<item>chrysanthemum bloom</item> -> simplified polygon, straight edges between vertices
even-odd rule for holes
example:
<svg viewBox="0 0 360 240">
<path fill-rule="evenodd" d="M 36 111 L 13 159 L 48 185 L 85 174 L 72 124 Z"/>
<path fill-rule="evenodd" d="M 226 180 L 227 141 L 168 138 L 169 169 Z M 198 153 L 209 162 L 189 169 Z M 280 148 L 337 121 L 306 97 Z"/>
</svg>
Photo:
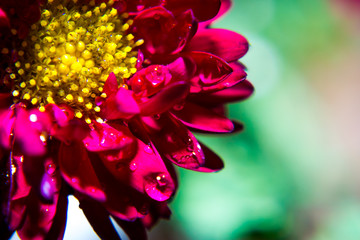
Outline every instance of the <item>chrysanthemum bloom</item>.
<svg viewBox="0 0 360 240">
<path fill-rule="evenodd" d="M 1 225 L 1 237 L 9 237 L 15 230 L 22 239 L 62 239 L 65 227 L 67 207 L 67 195 L 72 194 L 80 201 L 80 207 L 96 232 L 103 239 L 119 239 L 110 219 L 110 215 L 132 239 L 146 238 L 145 228 L 149 228 L 160 218 L 169 218 L 170 212 L 166 204 L 176 191 L 177 181 L 173 164 L 196 171 L 211 172 L 219 170 L 223 167 L 221 159 L 196 139 L 189 130 L 206 133 L 230 133 L 241 129 L 241 125 L 225 117 L 225 104 L 247 98 L 253 91 L 252 85 L 247 81 L 244 67 L 236 61 L 245 54 L 248 48 L 247 40 L 239 34 L 224 29 L 210 29 L 209 24 L 229 8 L 230 1 L 210 0 L 120 0 L 100 1 L 74 0 L 70 1 L 50 0 L 1 0 L 0 5 L 0 49 L 1 53 L 0 84 Z"/>
</svg>

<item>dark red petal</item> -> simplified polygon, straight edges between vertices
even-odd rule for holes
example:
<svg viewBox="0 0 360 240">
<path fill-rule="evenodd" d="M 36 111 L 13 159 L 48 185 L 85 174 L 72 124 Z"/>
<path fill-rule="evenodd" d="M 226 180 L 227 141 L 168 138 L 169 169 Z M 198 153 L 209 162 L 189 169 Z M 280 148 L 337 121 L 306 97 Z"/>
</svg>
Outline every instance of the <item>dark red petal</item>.
<svg viewBox="0 0 360 240">
<path fill-rule="evenodd" d="M 205 155 L 205 164 L 197 169 L 195 169 L 195 171 L 204 172 L 214 172 L 219 171 L 224 168 L 224 164 L 220 157 L 216 154 L 210 149 L 204 145 L 205 144 L 200 143 Z"/>
<path fill-rule="evenodd" d="M 192 40 L 189 46 L 189 51 L 197 51 L 208 52 L 217 56 L 223 59 L 228 62 L 235 61 L 242 57 L 248 51 L 249 45 L 247 40 L 241 35 L 235 32 L 229 30 L 221 29 L 207 29 L 196 34 Z"/>
<path fill-rule="evenodd" d="M 31 192 L 27 200 L 27 208 L 26 217 L 24 222 L 21 228 L 16 231 L 21 239 L 45 239 L 45 238 L 51 227 L 53 218 L 54 218 L 56 211 L 58 198 L 55 198 L 53 202 L 48 203 L 42 202 L 34 191 Z"/>
<path fill-rule="evenodd" d="M 52 225 L 46 237 L 46 239 L 51 239 L 62 240 L 64 235 L 66 223 L 67 213 L 68 200 L 66 192 L 64 187 L 63 187 L 60 192 L 57 204 L 56 213 L 52 221 Z"/>
<path fill-rule="evenodd" d="M 139 240 L 147 240 L 147 234 L 145 228 L 140 219 L 138 219 L 132 222 L 122 220 L 116 217 L 114 217 L 115 220 L 121 227 L 128 236 L 130 239 Z"/>
<path fill-rule="evenodd" d="M 212 132 L 222 133 L 231 132 L 234 130 L 234 126 L 231 120 L 208 109 L 193 103 L 188 102 L 179 108 L 174 108 L 171 112 L 180 120 L 186 125 L 192 128 L 198 129 L 203 131 Z"/>
<path fill-rule="evenodd" d="M 110 222 L 109 214 L 103 206 L 98 202 L 94 201 L 90 199 L 79 199 L 80 205 L 79 207 L 82 209 L 86 217 L 93 229 L 101 239 L 106 240 L 121 240 L 111 221 Z"/>
<path fill-rule="evenodd" d="M 89 127 L 85 122 L 78 119 L 71 119 L 73 120 L 69 121 L 67 125 L 63 127 L 54 126 L 51 131 L 50 134 L 61 141 L 67 143 L 69 143 L 73 141 L 79 141 L 83 140 L 86 136 L 88 136 L 90 131 Z"/>
<path fill-rule="evenodd" d="M 7 93 L 0 93 L 0 109 L 4 109 L 9 107 L 12 103 L 12 98 L 11 94 Z M 1 19 L 0 21 L 1 23 Z M 1 11 L 1 8 L 0 10 Z M 1 16 L 1 13 L 0 14 Z"/>
<path fill-rule="evenodd" d="M 143 102 L 139 104 L 140 110 L 141 115 L 148 116 L 162 113 L 168 110 L 175 105 L 185 99 L 189 92 L 189 85 L 185 82 L 176 82 L 165 87 L 159 92 L 152 97 Z"/>
<path fill-rule="evenodd" d="M 112 72 L 111 72 L 104 85 L 103 92 L 107 94 L 109 96 L 116 93 L 118 89 L 118 84 L 117 79 L 114 73 Z"/>
<path fill-rule="evenodd" d="M 198 94 L 191 96 L 191 100 L 195 101 L 199 103 L 207 104 L 220 104 L 224 103 L 235 102 L 246 99 L 247 98 L 253 93 L 254 89 L 253 85 L 252 85 L 249 81 L 245 80 L 241 82 L 230 88 L 224 89 L 220 91 L 208 93 L 201 94 Z"/>
<path fill-rule="evenodd" d="M 59 150 L 59 164 L 61 173 L 63 177 L 67 182 L 70 185 L 75 189 L 97 200 L 101 201 L 105 201 L 106 197 L 104 193 L 101 185 L 95 173 L 93 166 L 92 166 L 88 155 L 84 146 L 81 142 L 74 142 L 69 145 L 62 143 Z"/>
<path fill-rule="evenodd" d="M 124 0 L 126 1 L 127 9 L 125 9 L 129 12 L 138 12 L 151 7 L 158 6 L 161 4 L 162 4 L 163 0 Z"/>
<path fill-rule="evenodd" d="M 122 219 L 130 221 L 134 221 L 136 218 L 142 217 L 146 214 L 148 202 L 150 199 L 145 195 L 130 187 L 129 184 L 124 184 L 115 178 L 108 170 L 104 165 L 103 162 L 96 153 L 90 153 L 91 158 L 91 162 L 93 166 L 100 181 L 104 187 L 106 197 L 106 201 L 102 203 L 107 210 L 110 214 Z M 121 177 L 125 178 L 130 176 L 129 175 Z"/>
<path fill-rule="evenodd" d="M 191 62 L 196 70 L 194 75 L 191 81 L 192 86 L 191 87 L 191 92 L 196 92 L 205 91 L 213 86 L 218 84 L 230 75 L 233 71 L 230 65 L 229 65 L 223 60 L 214 55 L 208 53 L 202 52 L 190 52 L 184 57 Z"/>
<path fill-rule="evenodd" d="M 138 140 L 137 153 L 133 159 L 114 159 L 110 160 L 101 155 L 103 162 L 109 172 L 122 183 L 130 186 L 142 193 L 146 193 L 152 198 L 158 201 L 165 201 L 171 197 L 175 189 L 175 185 L 162 160 L 158 153 L 150 146 Z"/>
<path fill-rule="evenodd" d="M 215 17 L 218 12 L 220 8 L 221 1 L 219 0 L 166 0 L 165 7 L 176 13 L 182 12 L 187 10 L 190 9 L 192 10 L 196 18 L 200 21 L 205 21 Z"/>
<path fill-rule="evenodd" d="M 7 213 L 9 227 L 13 230 L 17 229 L 22 222 L 25 216 L 24 214 L 26 209 L 26 202 L 31 190 L 31 187 L 26 180 L 23 169 L 23 163 L 24 157 L 21 155 L 19 155 L 14 152 L 11 156 L 11 164 L 14 164 L 10 171 L 17 170 L 13 173 L 10 174 L 12 175 L 11 188 L 10 203 L 9 208 L 6 209 Z"/>
<path fill-rule="evenodd" d="M 4 27 L 10 28 L 10 23 L 8 18 L 6 14 L 3 10 L 3 9 L 0 8 L 0 29 Z"/>
<path fill-rule="evenodd" d="M 210 25 L 212 23 L 217 20 L 225 14 L 230 9 L 232 5 L 232 1 L 230 0 L 221 0 L 221 4 L 220 9 L 215 17 L 207 21 L 203 22 L 202 21 L 199 25 L 199 30 L 208 28 Z"/>
<path fill-rule="evenodd" d="M 150 229 L 160 218 L 169 219 L 171 215 L 171 212 L 166 202 L 153 202 L 151 204 L 149 213 L 142 219 L 141 220 L 146 229 Z"/>
<path fill-rule="evenodd" d="M 87 150 L 96 152 L 101 151 L 116 150 L 123 149 L 130 145 L 134 143 L 134 138 L 126 127 L 119 124 L 116 129 L 107 124 L 103 123 L 94 123 L 94 124 L 90 133 L 83 141 Z"/>
<path fill-rule="evenodd" d="M 145 56 L 152 58 L 154 56 L 163 61 L 164 63 L 164 57 L 169 57 L 169 55 L 176 54 L 182 50 L 191 36 L 194 25 L 194 19 L 192 13 L 189 11 L 180 14 L 176 19 L 171 12 L 161 7 L 155 7 L 143 11 L 135 17 L 132 32 L 134 32 L 138 38 L 144 39 L 144 43 L 141 48 Z"/>
<path fill-rule="evenodd" d="M 155 146 L 161 154 L 174 163 L 179 166 L 189 169 L 195 169 L 199 167 L 204 164 L 204 156 L 201 148 L 198 142 L 191 132 L 179 121 L 177 120 L 169 114 L 163 114 L 160 116 L 155 118 L 153 117 L 143 117 L 142 119 L 145 124 L 145 127 L 150 139 Z"/>
</svg>

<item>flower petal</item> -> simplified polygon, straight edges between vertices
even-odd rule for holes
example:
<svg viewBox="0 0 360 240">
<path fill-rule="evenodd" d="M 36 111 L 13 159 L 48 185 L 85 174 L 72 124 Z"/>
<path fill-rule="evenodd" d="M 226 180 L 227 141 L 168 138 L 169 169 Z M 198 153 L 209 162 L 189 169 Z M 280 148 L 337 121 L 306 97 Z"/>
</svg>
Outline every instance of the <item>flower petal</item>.
<svg viewBox="0 0 360 240">
<path fill-rule="evenodd" d="M 141 48 L 145 56 L 149 58 L 157 57 L 156 59 L 164 60 L 165 57 L 169 57 L 169 55 L 176 54 L 182 50 L 191 35 L 194 22 L 194 18 L 191 12 L 189 11 L 182 13 L 176 18 L 174 16 L 171 12 L 162 7 L 155 7 L 143 11 L 135 17 L 132 31 L 135 33 L 138 38 L 144 39 L 144 43 Z"/>
<path fill-rule="evenodd" d="M 185 82 L 176 82 L 165 87 L 159 92 L 150 98 L 143 102 L 139 104 L 141 116 L 142 115 L 146 116 L 159 114 L 165 112 L 178 103 L 184 100 L 184 98 L 188 95 L 189 89 L 189 85 Z"/>
<path fill-rule="evenodd" d="M 220 104 L 232 102 L 235 102 L 243 100 L 251 96 L 254 90 L 254 89 L 253 85 L 247 80 L 245 80 L 240 82 L 234 86 L 230 88 L 224 89 L 220 91 L 207 93 L 201 93 L 194 95 L 191 96 L 191 100 L 200 103 L 208 105 L 211 104 Z"/>
<path fill-rule="evenodd" d="M 14 123 L 15 122 L 14 111 L 12 110 L 7 110 L 9 109 L 0 111 L 0 144 L 5 148 L 10 149 L 11 143 L 11 135 L 13 131 Z"/>
<path fill-rule="evenodd" d="M 62 143 L 59 150 L 59 164 L 61 173 L 63 177 L 67 182 L 71 186 L 75 189 L 99 201 L 105 201 L 106 197 L 104 193 L 91 163 L 88 155 L 84 146 L 81 142 L 73 142 L 69 145 Z"/>
<path fill-rule="evenodd" d="M 110 126 L 110 125 L 103 123 L 94 123 L 89 135 L 83 140 L 85 146 L 87 150 L 96 152 L 101 151 L 116 150 L 123 149 L 128 146 L 134 143 L 134 138 L 126 127 L 118 124 L 116 128 Z"/>
<path fill-rule="evenodd" d="M 142 193 L 146 193 L 152 198 L 158 201 L 165 201 L 172 195 L 175 189 L 175 185 L 162 160 L 158 153 L 150 146 L 138 140 L 137 145 L 137 152 L 133 159 L 113 158 L 111 161 L 102 154 L 100 154 L 102 160 L 109 172 L 122 183 L 130 186 Z"/>
<path fill-rule="evenodd" d="M 217 56 L 218 56 L 228 62 L 235 61 L 242 57 L 248 51 L 249 45 L 247 40 L 241 35 L 235 32 L 229 30 L 221 29 L 207 29 L 196 34 L 192 40 L 189 46 L 189 51 L 197 51 L 208 52 Z"/>
<path fill-rule="evenodd" d="M 201 166 L 204 162 L 204 156 L 201 148 L 198 142 L 191 132 L 179 121 L 177 120 L 169 114 L 163 114 L 158 117 L 143 117 L 142 120 L 144 123 L 145 128 L 151 141 L 159 152 L 163 155 L 168 159 L 177 165 L 189 169 L 195 169 Z"/>
<path fill-rule="evenodd" d="M 204 22 L 201 22 L 199 25 L 199 30 L 200 30 L 204 29 L 209 28 L 210 24 L 217 20 L 225 14 L 230 9 L 232 5 L 232 1 L 230 0 L 221 0 L 221 5 L 219 10 L 216 16 L 213 18 Z"/>
<path fill-rule="evenodd" d="M 10 28 L 10 23 L 8 18 L 6 14 L 3 10 L 3 9 L 0 8 L 0 28 L 5 27 L 6 27 Z"/>
<path fill-rule="evenodd" d="M 106 210 L 99 202 L 89 199 L 79 199 L 80 205 L 79 207 L 81 208 L 93 229 L 101 239 L 106 240 L 121 240 L 114 227 L 111 221 L 110 222 L 109 214 Z"/>
<path fill-rule="evenodd" d="M 191 9 L 198 21 L 205 21 L 215 17 L 219 10 L 221 2 L 220 0 L 180 0 L 182 1 L 176 0 L 166 0 L 165 7 L 170 10 L 176 13 L 185 11 L 189 9 Z"/>
<path fill-rule="evenodd" d="M 195 169 L 195 171 L 204 172 L 215 172 L 219 171 L 224 168 L 224 164 L 220 157 L 216 154 L 210 149 L 204 145 L 205 144 L 200 143 L 205 155 L 205 164 L 197 169 Z"/>
<path fill-rule="evenodd" d="M 234 131 L 234 126 L 231 120 L 230 120 L 224 116 L 218 114 L 212 111 L 193 103 L 188 102 L 179 108 L 173 108 L 172 113 L 187 126 L 193 128 L 198 129 L 204 131 L 210 132 L 225 133 Z"/>
<path fill-rule="evenodd" d="M 191 93 L 197 92 L 204 91 L 208 88 L 214 85 L 221 83 L 221 81 L 228 77 L 233 71 L 231 67 L 223 60 L 214 55 L 208 53 L 202 52 L 191 52 L 183 56 L 188 60 L 189 60 L 196 70 L 194 75 L 191 80 Z"/>
</svg>

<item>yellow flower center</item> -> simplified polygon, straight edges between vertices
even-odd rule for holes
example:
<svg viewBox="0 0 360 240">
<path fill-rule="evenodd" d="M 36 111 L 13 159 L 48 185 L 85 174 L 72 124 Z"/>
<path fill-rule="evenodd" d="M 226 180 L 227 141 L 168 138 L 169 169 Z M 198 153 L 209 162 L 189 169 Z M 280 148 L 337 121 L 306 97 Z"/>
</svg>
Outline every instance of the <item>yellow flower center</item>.
<svg viewBox="0 0 360 240">
<path fill-rule="evenodd" d="M 142 44 L 143 40 L 134 41 L 134 36 L 126 33 L 133 20 L 124 21 L 126 14 L 119 15 L 116 9 L 112 8 L 113 1 L 96 6 L 88 6 L 76 7 L 74 3 L 70 3 L 62 5 L 50 0 L 42 12 L 40 21 L 32 26 L 29 35 L 17 48 L 19 57 L 15 64 L 15 70 L 9 76 L 15 82 L 12 93 L 16 101 L 26 101 L 43 111 L 45 105 L 53 103 L 58 104 L 66 103 L 74 109 L 76 118 L 86 117 L 86 121 L 100 111 L 100 107 L 96 105 L 95 99 L 99 97 L 106 98 L 103 88 L 105 82 L 112 71 L 117 77 L 119 86 L 123 85 L 123 79 L 128 78 L 136 72 L 137 52 L 132 49 Z"/>
</svg>

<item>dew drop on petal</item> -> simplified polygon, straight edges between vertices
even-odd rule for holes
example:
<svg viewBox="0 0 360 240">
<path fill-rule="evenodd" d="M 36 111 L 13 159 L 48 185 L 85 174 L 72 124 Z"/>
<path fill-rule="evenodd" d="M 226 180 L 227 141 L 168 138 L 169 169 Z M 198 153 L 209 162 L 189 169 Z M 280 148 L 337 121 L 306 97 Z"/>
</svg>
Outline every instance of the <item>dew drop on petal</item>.
<svg viewBox="0 0 360 240">
<path fill-rule="evenodd" d="M 154 177 L 153 176 L 146 178 L 145 177 L 145 182 L 144 187 L 145 191 L 149 196 L 155 200 L 160 201 L 164 201 L 170 198 L 174 190 L 174 184 L 171 179 L 168 175 L 164 173 L 160 173 Z"/>
<path fill-rule="evenodd" d="M 147 145 L 144 147 L 144 151 L 149 154 L 153 154 L 153 150 L 152 150 L 151 146 Z"/>
<path fill-rule="evenodd" d="M 135 171 L 138 167 L 137 164 L 138 163 L 134 161 L 130 163 L 129 167 L 131 171 Z"/>
</svg>

